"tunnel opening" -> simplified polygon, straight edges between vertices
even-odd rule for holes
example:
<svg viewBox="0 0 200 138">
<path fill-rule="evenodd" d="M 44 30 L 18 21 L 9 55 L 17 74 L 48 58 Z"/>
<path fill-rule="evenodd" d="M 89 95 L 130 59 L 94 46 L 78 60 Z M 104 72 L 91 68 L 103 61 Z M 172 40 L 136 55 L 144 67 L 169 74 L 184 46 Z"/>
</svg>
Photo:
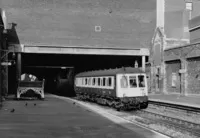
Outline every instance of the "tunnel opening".
<svg viewBox="0 0 200 138">
<path fill-rule="evenodd" d="M 22 53 L 22 69 L 21 73 L 29 73 L 34 75 L 38 77 L 39 80 L 45 79 L 45 83 L 44 90 L 45 93 L 51 93 L 59 95 L 71 97 L 75 96 L 74 87 L 74 76 L 78 73 L 87 71 L 107 69 L 111 69 L 125 67 L 134 67 L 135 65 L 136 60 L 138 64 L 138 68 L 142 66 L 142 60 L 141 56 L 126 56 L 104 55 L 87 55 L 53 54 L 38 54 L 26 53 Z M 14 94 L 16 93 L 16 89 L 14 89 L 16 85 L 16 65 L 9 67 L 9 93 L 13 93 Z"/>
</svg>

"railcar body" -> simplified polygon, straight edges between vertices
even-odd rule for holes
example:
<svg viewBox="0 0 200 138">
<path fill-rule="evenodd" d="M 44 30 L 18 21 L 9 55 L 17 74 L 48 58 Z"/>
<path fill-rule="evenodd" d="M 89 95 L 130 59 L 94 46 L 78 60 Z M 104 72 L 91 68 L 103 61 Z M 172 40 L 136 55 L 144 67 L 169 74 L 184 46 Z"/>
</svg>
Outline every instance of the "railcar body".
<svg viewBox="0 0 200 138">
<path fill-rule="evenodd" d="M 138 68 L 124 67 L 123 68 L 115 69 L 103 70 L 86 72 L 80 73 L 75 76 L 74 89 L 78 98 L 91 101 L 96 102 L 100 104 L 107 105 L 115 108 L 119 110 L 124 109 L 136 109 L 147 108 L 148 104 L 148 102 L 147 81 L 145 72 Z"/>
</svg>

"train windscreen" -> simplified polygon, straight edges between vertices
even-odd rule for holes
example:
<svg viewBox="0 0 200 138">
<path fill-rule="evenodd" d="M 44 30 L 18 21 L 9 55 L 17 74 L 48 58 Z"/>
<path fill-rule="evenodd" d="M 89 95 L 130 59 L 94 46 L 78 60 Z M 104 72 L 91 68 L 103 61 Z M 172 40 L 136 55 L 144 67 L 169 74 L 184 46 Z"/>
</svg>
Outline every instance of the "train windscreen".
<svg viewBox="0 0 200 138">
<path fill-rule="evenodd" d="M 130 88 L 136 88 L 137 86 L 136 76 L 130 76 L 129 78 Z"/>
<path fill-rule="evenodd" d="M 145 79 L 144 75 L 138 75 L 139 87 L 145 87 Z"/>
</svg>

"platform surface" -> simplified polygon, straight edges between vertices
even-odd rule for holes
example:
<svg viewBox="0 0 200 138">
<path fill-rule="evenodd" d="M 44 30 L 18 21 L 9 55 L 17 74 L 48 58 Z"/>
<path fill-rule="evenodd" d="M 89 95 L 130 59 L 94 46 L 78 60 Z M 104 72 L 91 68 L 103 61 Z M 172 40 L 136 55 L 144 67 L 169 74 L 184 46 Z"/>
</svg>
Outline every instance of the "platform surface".
<svg viewBox="0 0 200 138">
<path fill-rule="evenodd" d="M 198 96 L 185 96 L 177 94 L 149 94 L 149 100 L 152 101 L 158 101 L 163 102 L 172 103 L 180 105 L 184 105 L 189 106 L 200 108 L 200 95 Z"/>
<path fill-rule="evenodd" d="M 151 131 L 130 124 L 135 129 L 131 130 L 127 129 L 122 126 L 111 121 L 94 112 L 90 111 L 83 107 L 77 105 L 70 101 L 63 100 L 53 97 L 50 95 L 46 95 L 45 101 L 33 100 L 24 100 L 22 101 L 8 100 L 4 102 L 2 109 L 0 109 L 0 138 L 156 138 L 161 137 Z M 26 107 L 26 103 L 28 104 Z"/>
</svg>

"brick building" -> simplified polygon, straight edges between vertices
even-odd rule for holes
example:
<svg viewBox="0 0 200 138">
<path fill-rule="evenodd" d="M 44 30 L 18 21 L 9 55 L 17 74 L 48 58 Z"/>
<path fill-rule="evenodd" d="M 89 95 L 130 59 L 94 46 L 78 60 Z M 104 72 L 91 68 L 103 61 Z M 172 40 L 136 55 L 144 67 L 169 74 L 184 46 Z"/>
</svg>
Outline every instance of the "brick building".
<svg viewBox="0 0 200 138">
<path fill-rule="evenodd" d="M 155 36 L 160 36 L 158 37 L 154 37 L 154 41 L 151 49 L 152 49 L 153 52 L 151 57 L 152 63 L 154 62 L 156 58 L 160 60 L 159 64 L 158 64 L 161 70 L 161 73 L 157 72 L 155 74 L 159 76 L 163 79 L 158 80 L 160 81 L 158 82 L 162 84 L 159 90 L 163 90 L 159 92 L 162 93 L 166 93 L 170 94 L 174 93 L 184 95 L 199 95 L 200 93 L 200 38 L 200 16 L 195 15 L 195 17 L 191 19 L 189 24 L 188 24 L 190 40 L 190 44 L 185 38 L 181 40 L 169 38 L 168 32 L 167 34 L 165 30 L 163 33 L 159 33 L 162 28 L 158 28 L 159 31 L 155 32 Z M 163 40 L 161 46 L 161 54 L 160 58 L 156 57 L 155 53 L 156 40 Z M 185 30 L 185 26 L 183 26 L 183 33 Z M 162 34 L 163 35 L 158 35 L 158 34 Z M 188 35 L 184 35 L 182 36 L 186 36 Z M 155 67 L 151 67 L 154 68 L 155 71 Z M 186 10 L 185 13 L 187 12 Z M 152 77 L 155 78 L 157 77 Z"/>
<path fill-rule="evenodd" d="M 192 43 L 193 38 L 191 36 L 191 44 L 186 45 L 174 48 L 172 48 L 165 50 L 164 55 L 164 59 L 166 72 L 165 76 L 166 80 L 165 86 L 166 84 L 166 91 L 169 93 L 179 93 L 185 95 L 195 95 L 200 94 L 200 42 L 198 42 Z M 190 30 L 192 35 L 192 30 Z M 199 29 L 195 30 L 198 31 L 198 30 Z"/>
<path fill-rule="evenodd" d="M 156 93 L 168 93 L 172 92 L 177 93 L 181 93 L 181 92 L 185 93 L 185 88 L 188 82 L 184 81 L 187 76 L 187 73 L 185 73 L 185 69 L 188 62 L 184 55 L 188 52 L 187 49 L 191 49 L 192 47 L 188 45 L 190 41 L 189 25 L 188 20 L 193 17 L 197 16 L 199 12 L 199 8 L 197 8 L 200 4 L 198 1 L 193 2 L 193 9 L 192 14 L 186 7 L 186 1 L 182 0 L 157 0 L 157 22 L 156 27 L 152 41 L 150 49 L 150 58 L 149 60 L 151 64 L 151 87 L 150 92 Z M 190 52 L 186 55 L 190 57 Z M 188 61 L 190 59 L 192 58 L 188 57 Z M 188 63 L 192 63 L 192 61 Z"/>
</svg>

